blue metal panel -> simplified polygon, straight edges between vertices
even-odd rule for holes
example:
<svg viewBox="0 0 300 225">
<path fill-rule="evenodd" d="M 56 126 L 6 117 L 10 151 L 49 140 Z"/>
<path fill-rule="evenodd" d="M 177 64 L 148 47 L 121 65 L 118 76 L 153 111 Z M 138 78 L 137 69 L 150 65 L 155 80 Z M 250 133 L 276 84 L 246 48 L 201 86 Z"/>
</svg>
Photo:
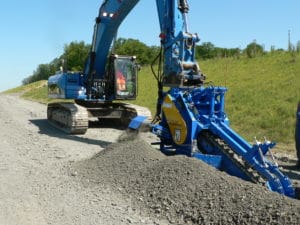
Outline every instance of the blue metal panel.
<svg viewBox="0 0 300 225">
<path fill-rule="evenodd" d="M 215 155 L 210 155 L 198 153 L 194 153 L 196 154 L 193 154 L 193 158 L 194 157 L 201 160 L 202 161 L 218 169 L 221 169 L 222 157 L 223 156 Z"/>
<path fill-rule="evenodd" d="M 83 85 L 83 79 L 82 74 L 78 73 L 61 73 L 56 75 L 52 76 L 48 79 L 48 97 L 50 98 L 71 99 L 84 99 L 86 98 L 85 89 Z"/>
<path fill-rule="evenodd" d="M 63 99 L 66 98 L 65 88 L 66 86 L 66 78 L 65 74 L 61 73 L 62 74 L 59 74 L 49 77 L 48 82 L 48 97 L 51 98 L 59 98 Z"/>
<path fill-rule="evenodd" d="M 138 130 L 136 129 L 138 129 L 142 126 L 143 122 L 148 118 L 145 116 L 138 116 L 133 119 L 131 121 L 128 127 L 132 129 Z"/>
</svg>

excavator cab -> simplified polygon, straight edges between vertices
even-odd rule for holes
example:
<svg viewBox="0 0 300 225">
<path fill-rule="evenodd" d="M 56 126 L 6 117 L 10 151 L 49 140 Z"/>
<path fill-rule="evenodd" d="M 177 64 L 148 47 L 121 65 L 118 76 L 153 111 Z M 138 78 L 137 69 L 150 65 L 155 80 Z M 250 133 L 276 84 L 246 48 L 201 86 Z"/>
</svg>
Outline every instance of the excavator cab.
<svg viewBox="0 0 300 225">
<path fill-rule="evenodd" d="M 112 80 L 114 88 L 114 95 L 116 100 L 126 99 L 130 100 L 131 99 L 136 99 L 137 93 L 137 76 L 138 66 L 136 63 L 136 57 L 134 56 L 126 56 L 112 55 L 110 59 L 110 65 L 112 66 L 111 71 L 113 75 L 114 73 L 114 79 Z"/>
</svg>

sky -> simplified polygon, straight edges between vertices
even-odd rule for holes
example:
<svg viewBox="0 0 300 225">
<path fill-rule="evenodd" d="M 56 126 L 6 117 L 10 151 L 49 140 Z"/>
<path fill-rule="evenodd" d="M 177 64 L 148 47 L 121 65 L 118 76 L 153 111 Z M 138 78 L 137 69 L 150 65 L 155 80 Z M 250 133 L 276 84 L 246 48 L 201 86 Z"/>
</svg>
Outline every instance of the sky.
<svg viewBox="0 0 300 225">
<path fill-rule="evenodd" d="M 62 54 L 65 45 L 73 41 L 83 41 L 91 44 L 94 23 L 102 0 L 29 0 L 25 1 L 19 0 L 1 0 L 0 5 L 0 65 L 1 71 L 0 92 L 21 85 L 23 79 L 31 75 L 40 63 L 48 63 Z M 300 0 L 189 0 L 190 10 L 188 16 L 189 32 L 198 33 L 201 40 L 200 44 L 204 42 L 210 42 L 219 47 L 234 48 L 238 47 L 242 49 L 255 40 L 259 44 L 263 45 L 267 51 L 271 47 L 287 49 L 289 32 L 291 43 L 295 45 L 300 39 Z M 141 0 L 120 26 L 117 37 L 138 39 L 148 45 L 159 45 L 159 26 L 155 0 Z"/>
</svg>

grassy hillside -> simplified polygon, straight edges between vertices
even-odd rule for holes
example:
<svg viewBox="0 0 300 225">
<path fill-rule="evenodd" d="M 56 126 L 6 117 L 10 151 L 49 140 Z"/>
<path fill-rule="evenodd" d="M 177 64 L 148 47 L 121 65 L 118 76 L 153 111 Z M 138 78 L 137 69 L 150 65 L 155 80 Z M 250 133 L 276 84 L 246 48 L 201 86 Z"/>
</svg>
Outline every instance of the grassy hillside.
<svg viewBox="0 0 300 225">
<path fill-rule="evenodd" d="M 47 98 L 47 82 L 46 80 L 42 80 L 37 82 L 36 82 L 28 84 L 28 85 L 21 86 L 5 91 L 4 93 L 10 94 L 15 93 L 19 93 L 24 99 L 36 101 L 42 103 L 47 103 L 53 100 Z"/>
<path fill-rule="evenodd" d="M 209 81 L 213 81 L 215 85 L 220 85 L 225 86 L 229 89 L 226 97 L 226 110 L 233 128 L 243 135 L 247 140 L 252 141 L 254 137 L 261 138 L 265 136 L 269 139 L 284 143 L 293 143 L 294 139 L 295 120 L 296 108 L 298 101 L 300 101 L 300 57 L 299 53 L 294 59 L 289 53 L 279 52 L 251 59 L 241 58 L 243 59 L 224 59 L 204 61 L 200 63 L 202 69 L 207 76 Z"/>
<path fill-rule="evenodd" d="M 297 102 L 300 101 L 300 54 L 293 57 L 288 53 L 278 52 L 251 59 L 245 58 L 236 59 L 232 58 L 222 59 L 216 59 L 199 62 L 202 70 L 207 77 L 207 81 L 211 81 L 218 86 L 225 86 L 229 89 L 226 98 L 226 110 L 232 126 L 238 133 L 252 143 L 255 136 L 259 139 L 266 137 L 277 142 L 288 144 L 294 144 L 295 113 Z M 157 85 L 149 67 L 143 67 L 139 76 L 139 95 L 137 100 L 132 103 L 148 107 L 154 115 L 156 106 L 157 92 Z M 46 80 L 29 85 L 20 87 L 7 91 L 8 93 L 17 92 L 22 92 L 24 98 L 41 102 L 46 103 L 50 101 L 47 97 L 47 93 Z"/>
</svg>

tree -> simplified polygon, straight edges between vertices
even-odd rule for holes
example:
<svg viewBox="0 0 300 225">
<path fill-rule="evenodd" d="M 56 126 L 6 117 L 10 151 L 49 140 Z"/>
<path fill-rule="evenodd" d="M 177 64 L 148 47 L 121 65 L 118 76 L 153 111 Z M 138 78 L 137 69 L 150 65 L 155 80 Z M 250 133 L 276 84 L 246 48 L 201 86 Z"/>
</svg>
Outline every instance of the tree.
<svg viewBox="0 0 300 225">
<path fill-rule="evenodd" d="M 33 74 L 22 80 L 22 84 L 28 84 L 39 80 L 48 79 L 52 75 L 56 73 L 56 71 L 60 70 L 60 67 L 63 66 L 64 70 L 71 71 L 83 71 L 85 64 L 87 58 L 90 51 L 90 45 L 84 43 L 83 41 L 79 42 L 74 41 L 64 46 L 64 53 L 60 56 L 51 61 L 49 64 L 39 64 Z M 137 56 L 138 62 L 141 64 L 151 64 L 152 61 L 159 52 L 159 47 L 153 46 L 149 47 L 143 43 L 137 40 L 133 39 L 129 39 L 119 38 L 115 43 L 114 49 L 114 53 L 122 55 L 133 55 Z"/>
<path fill-rule="evenodd" d="M 114 45 L 113 53 L 119 54 L 122 55 L 133 55 L 137 56 L 137 59 L 139 63 L 143 65 L 147 64 L 151 64 L 155 57 L 158 53 L 159 52 L 159 48 L 155 46 L 150 47 L 136 39 L 128 39 L 120 38 L 118 39 L 117 39 Z"/>
<path fill-rule="evenodd" d="M 196 46 L 196 54 L 197 58 L 207 59 L 214 58 L 215 56 L 215 52 L 214 54 L 215 48 L 215 46 L 210 42 L 205 42 L 201 45 Z"/>
<path fill-rule="evenodd" d="M 41 80 L 47 80 L 51 75 L 55 74 L 56 70 L 57 70 L 57 66 L 52 63 L 48 64 L 39 64 L 37 68 L 33 73 L 32 75 L 24 79 L 23 79 L 22 83 L 23 85 L 27 84 Z"/>
<path fill-rule="evenodd" d="M 22 85 L 27 84 L 41 80 L 46 80 L 52 75 L 56 73 L 56 71 L 60 70 L 60 67 L 63 66 L 65 70 L 74 71 L 82 71 L 84 67 L 85 62 L 89 52 L 90 46 L 91 45 L 87 45 L 82 41 L 80 42 L 72 42 L 64 47 L 64 52 L 60 57 L 53 59 L 50 63 L 46 64 L 39 64 L 33 74 L 24 79 L 23 78 Z M 61 62 L 64 61 L 65 63 Z"/>
<path fill-rule="evenodd" d="M 297 43 L 296 48 L 296 50 L 299 54 L 300 50 L 300 39 Z"/>
<path fill-rule="evenodd" d="M 75 42 L 72 42 L 64 47 L 64 52 L 62 56 L 60 56 L 60 59 L 65 61 L 65 65 L 64 66 L 66 70 L 73 71 L 82 71 L 83 69 L 90 50 L 90 45 L 85 44 L 83 41 L 79 42 Z"/>
<path fill-rule="evenodd" d="M 209 59 L 219 57 L 219 58 L 230 57 L 239 57 L 239 56 L 241 52 L 240 48 L 224 48 L 216 47 L 210 42 L 205 42 L 201 45 L 196 46 L 196 55 L 197 59 Z"/>
<path fill-rule="evenodd" d="M 244 51 L 249 58 L 253 58 L 257 56 L 262 55 L 264 53 L 263 46 L 258 44 L 254 41 L 252 43 L 248 44 L 245 50 Z"/>
<path fill-rule="evenodd" d="M 275 52 L 276 50 L 275 46 L 273 45 L 271 45 L 270 50 L 271 53 Z"/>
</svg>

